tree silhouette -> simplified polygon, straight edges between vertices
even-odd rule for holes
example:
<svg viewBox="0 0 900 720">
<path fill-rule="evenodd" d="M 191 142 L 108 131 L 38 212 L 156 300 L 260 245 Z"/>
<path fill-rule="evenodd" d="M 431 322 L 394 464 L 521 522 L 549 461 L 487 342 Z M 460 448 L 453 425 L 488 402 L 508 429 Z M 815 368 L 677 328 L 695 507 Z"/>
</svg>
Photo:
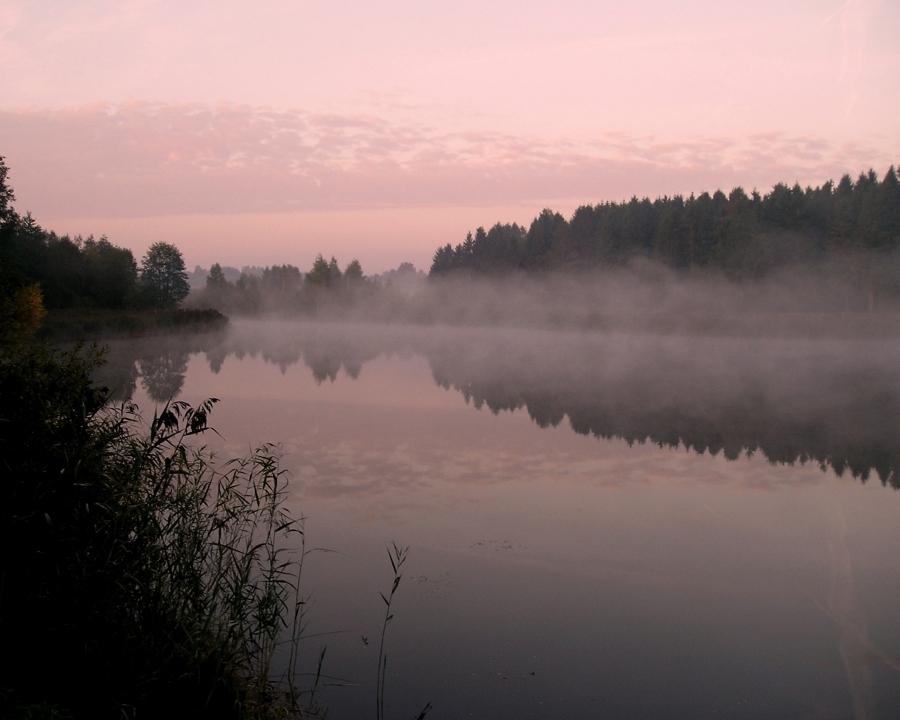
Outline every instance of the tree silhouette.
<svg viewBox="0 0 900 720">
<path fill-rule="evenodd" d="M 206 279 L 206 289 L 218 290 L 227 286 L 228 282 L 219 263 L 215 263 L 210 269 L 209 273 Z"/>
<path fill-rule="evenodd" d="M 183 258 L 177 247 L 166 242 L 157 242 L 150 247 L 141 264 L 141 286 L 150 303 L 159 307 L 175 307 L 189 294 L 190 288 Z"/>
</svg>

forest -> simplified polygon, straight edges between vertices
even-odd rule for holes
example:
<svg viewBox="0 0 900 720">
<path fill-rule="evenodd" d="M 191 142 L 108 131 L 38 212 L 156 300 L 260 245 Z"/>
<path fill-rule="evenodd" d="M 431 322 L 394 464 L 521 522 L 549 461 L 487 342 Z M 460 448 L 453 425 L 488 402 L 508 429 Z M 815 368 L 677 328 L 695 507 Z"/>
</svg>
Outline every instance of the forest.
<svg viewBox="0 0 900 720">
<path fill-rule="evenodd" d="M 34 330 L 43 319 L 44 327 L 66 326 L 68 330 L 119 329 L 109 318 L 129 319 L 125 327 L 140 330 L 148 324 L 135 319 L 135 314 L 168 312 L 165 328 L 186 324 L 220 324 L 222 316 L 202 314 L 197 311 L 212 309 L 231 314 L 255 315 L 270 312 L 304 315 L 331 315 L 345 313 L 352 308 L 376 301 L 386 314 L 399 302 L 396 295 L 425 277 L 409 263 L 382 274 L 365 278 L 359 261 L 351 260 L 342 270 L 336 259 L 318 255 L 307 273 L 290 264 L 248 268 L 243 272 L 214 263 L 208 272 L 199 268 L 188 274 L 180 249 L 168 242 L 155 242 L 139 263 L 130 249 L 115 245 L 104 236 L 99 238 L 63 235 L 42 228 L 30 213 L 19 214 L 12 205 L 15 198 L 4 160 L 0 156 L 0 312 L 8 325 L 16 317 L 25 317 Z M 106 318 L 102 326 L 82 319 L 95 317 L 99 313 Z M 190 287 L 199 271 L 205 278 L 200 287 Z M 175 313 L 170 312 L 183 305 L 188 310 Z"/>
<path fill-rule="evenodd" d="M 481 226 L 453 248 L 449 243 L 435 251 L 430 277 L 459 274 L 494 275 L 518 271 L 587 271 L 626 265 L 638 257 L 652 259 L 670 268 L 690 272 L 706 268 L 719 270 L 732 280 L 759 279 L 785 266 L 825 262 L 848 255 L 858 257 L 860 252 L 883 253 L 900 248 L 900 182 L 892 165 L 881 180 L 873 169 L 854 180 L 847 174 L 835 185 L 831 180 L 816 188 L 777 183 L 767 195 L 737 187 L 727 195 L 720 190 L 689 197 L 633 198 L 627 202 L 609 202 L 579 207 L 569 220 L 547 208 L 538 215 L 527 230 L 519 225 L 497 223 L 487 231 Z M 874 272 L 872 266 L 859 271 Z"/>
<path fill-rule="evenodd" d="M 424 288 L 426 275 L 409 263 L 401 263 L 398 268 L 376 275 L 365 276 L 358 260 L 351 260 L 342 270 L 336 258 L 326 259 L 319 253 L 306 273 L 292 264 L 275 265 L 259 268 L 245 268 L 242 272 L 216 263 L 208 270 L 203 286 L 194 288 L 184 304 L 191 309 L 211 308 L 229 315 L 257 316 L 271 314 L 289 317 L 315 317 L 321 319 L 362 319 L 376 321 L 395 321 L 410 317 L 411 305 L 421 305 L 424 298 L 416 293 Z M 195 278 L 203 269 L 198 267 L 193 274 Z"/>
<path fill-rule="evenodd" d="M 0 282 L 6 308 L 14 295 L 20 308 L 30 304 L 34 313 L 73 309 L 120 312 L 184 307 L 194 311 L 210 308 L 225 314 L 297 316 L 386 322 L 523 323 L 521 308 L 530 307 L 529 316 L 569 326 L 597 327 L 625 307 L 645 313 L 734 312 L 824 312 L 893 310 L 900 306 L 900 182 L 893 166 L 880 179 L 874 170 L 813 188 L 778 184 L 766 195 L 737 188 L 730 192 L 612 202 L 579 207 L 569 220 L 548 209 L 538 214 L 527 229 L 516 224 L 496 224 L 488 230 L 480 227 L 460 244 L 437 249 L 428 277 L 408 263 L 381 275 L 365 276 L 357 259 L 341 267 L 336 259 L 318 255 L 306 273 L 291 263 L 238 271 L 218 264 L 189 273 L 176 246 L 158 241 L 138 264 L 131 251 L 105 239 L 73 237 L 42 229 L 30 214 L 20 215 L 12 208 L 13 195 L 5 164 L 0 159 Z M 566 295 L 565 308 L 556 301 Z"/>
<path fill-rule="evenodd" d="M 187 295 L 189 290 L 181 252 L 172 244 L 157 242 L 148 251 L 139 267 L 131 250 L 114 245 L 105 237 L 99 238 L 62 235 L 43 229 L 29 213 L 21 217 L 12 207 L 13 192 L 5 182 L 7 171 L 0 157 L 0 187 L 3 197 L 0 207 L 0 258 L 2 265 L 1 281 L 5 289 L 35 285 L 40 287 L 43 305 L 49 309 L 80 307 L 112 309 L 176 307 Z"/>
<path fill-rule="evenodd" d="M 379 278 L 366 278 L 355 260 L 342 272 L 334 258 L 327 262 L 320 254 L 308 274 L 290 265 L 263 269 L 258 277 L 244 272 L 232 283 L 214 266 L 202 291 L 191 296 L 189 303 L 241 314 L 281 313 L 334 319 L 463 324 L 533 324 L 588 328 L 608 327 L 612 316 L 643 314 L 685 317 L 698 314 L 744 317 L 749 313 L 822 313 L 894 311 L 900 308 L 900 182 L 892 165 L 881 179 L 874 170 L 813 188 L 778 184 L 767 194 L 735 188 L 726 196 L 724 192 L 603 203 L 579 207 L 569 220 L 548 208 L 535 217 L 528 229 L 513 223 L 478 229 L 454 247 L 449 244 L 437 249 L 425 284 L 409 263 Z"/>
</svg>

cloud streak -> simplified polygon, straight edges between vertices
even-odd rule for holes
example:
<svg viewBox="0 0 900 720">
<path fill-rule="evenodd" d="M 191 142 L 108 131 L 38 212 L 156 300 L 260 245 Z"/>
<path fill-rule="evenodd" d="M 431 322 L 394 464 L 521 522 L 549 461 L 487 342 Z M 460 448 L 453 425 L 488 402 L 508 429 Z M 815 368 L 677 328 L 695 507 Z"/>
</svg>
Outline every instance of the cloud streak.
<svg viewBox="0 0 900 720">
<path fill-rule="evenodd" d="M 838 174 L 889 165 L 898 149 L 873 143 L 839 144 L 814 137 L 775 132 L 736 137 L 724 136 L 665 138 L 608 132 L 589 138 L 550 139 L 492 131 L 445 132 L 423 122 L 390 120 L 372 115 L 333 114 L 233 105 L 135 103 L 95 104 L 57 110 L 21 109 L 0 111 L 0 153 L 6 156 L 21 203 L 39 217 L 142 217 L 195 213 L 225 214 L 334 210 L 377 207 L 531 205 L 538 207 L 561 199 L 579 203 L 746 186 L 766 189 L 777 181 L 819 183 Z"/>
</svg>

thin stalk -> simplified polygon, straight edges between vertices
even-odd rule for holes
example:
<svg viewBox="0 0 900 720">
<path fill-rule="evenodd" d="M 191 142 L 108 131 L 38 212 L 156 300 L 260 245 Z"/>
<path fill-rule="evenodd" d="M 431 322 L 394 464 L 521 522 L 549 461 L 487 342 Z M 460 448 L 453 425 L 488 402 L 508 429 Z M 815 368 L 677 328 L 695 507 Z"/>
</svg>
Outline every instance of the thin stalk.
<svg viewBox="0 0 900 720">
<path fill-rule="evenodd" d="M 376 720 L 384 720 L 384 690 L 387 656 L 384 649 L 386 633 L 388 625 L 393 618 L 391 611 L 391 604 L 400 582 L 402 575 L 400 570 L 407 557 L 408 547 L 399 547 L 396 542 L 392 542 L 392 547 L 388 549 L 388 553 L 394 575 L 391 589 L 388 595 L 379 593 L 386 606 L 384 619 L 381 632 L 376 683 Z"/>
</svg>

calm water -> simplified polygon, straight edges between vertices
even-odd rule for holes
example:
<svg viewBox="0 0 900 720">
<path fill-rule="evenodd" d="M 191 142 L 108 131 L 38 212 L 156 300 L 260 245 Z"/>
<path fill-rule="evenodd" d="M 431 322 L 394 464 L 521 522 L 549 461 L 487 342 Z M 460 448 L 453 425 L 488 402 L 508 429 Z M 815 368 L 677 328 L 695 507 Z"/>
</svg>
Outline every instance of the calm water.
<svg viewBox="0 0 900 720">
<path fill-rule="evenodd" d="M 280 443 L 292 480 L 291 503 L 306 516 L 308 544 L 332 551 L 311 554 L 304 580 L 312 604 L 304 650 L 310 668 L 325 645 L 329 718 L 375 717 L 374 690 L 382 600 L 393 578 L 385 549 L 391 541 L 411 547 L 388 635 L 386 707 L 389 718 L 411 719 L 430 701 L 429 718 L 892 718 L 900 716 L 900 492 L 900 342 L 667 337 L 486 330 L 451 330 L 236 322 L 227 334 L 117 342 L 103 379 L 122 396 L 131 394 L 145 412 L 170 395 L 195 403 L 214 395 L 222 400 L 211 419 L 221 436 L 206 438 L 223 455 L 243 454 L 261 442 Z"/>
</svg>

